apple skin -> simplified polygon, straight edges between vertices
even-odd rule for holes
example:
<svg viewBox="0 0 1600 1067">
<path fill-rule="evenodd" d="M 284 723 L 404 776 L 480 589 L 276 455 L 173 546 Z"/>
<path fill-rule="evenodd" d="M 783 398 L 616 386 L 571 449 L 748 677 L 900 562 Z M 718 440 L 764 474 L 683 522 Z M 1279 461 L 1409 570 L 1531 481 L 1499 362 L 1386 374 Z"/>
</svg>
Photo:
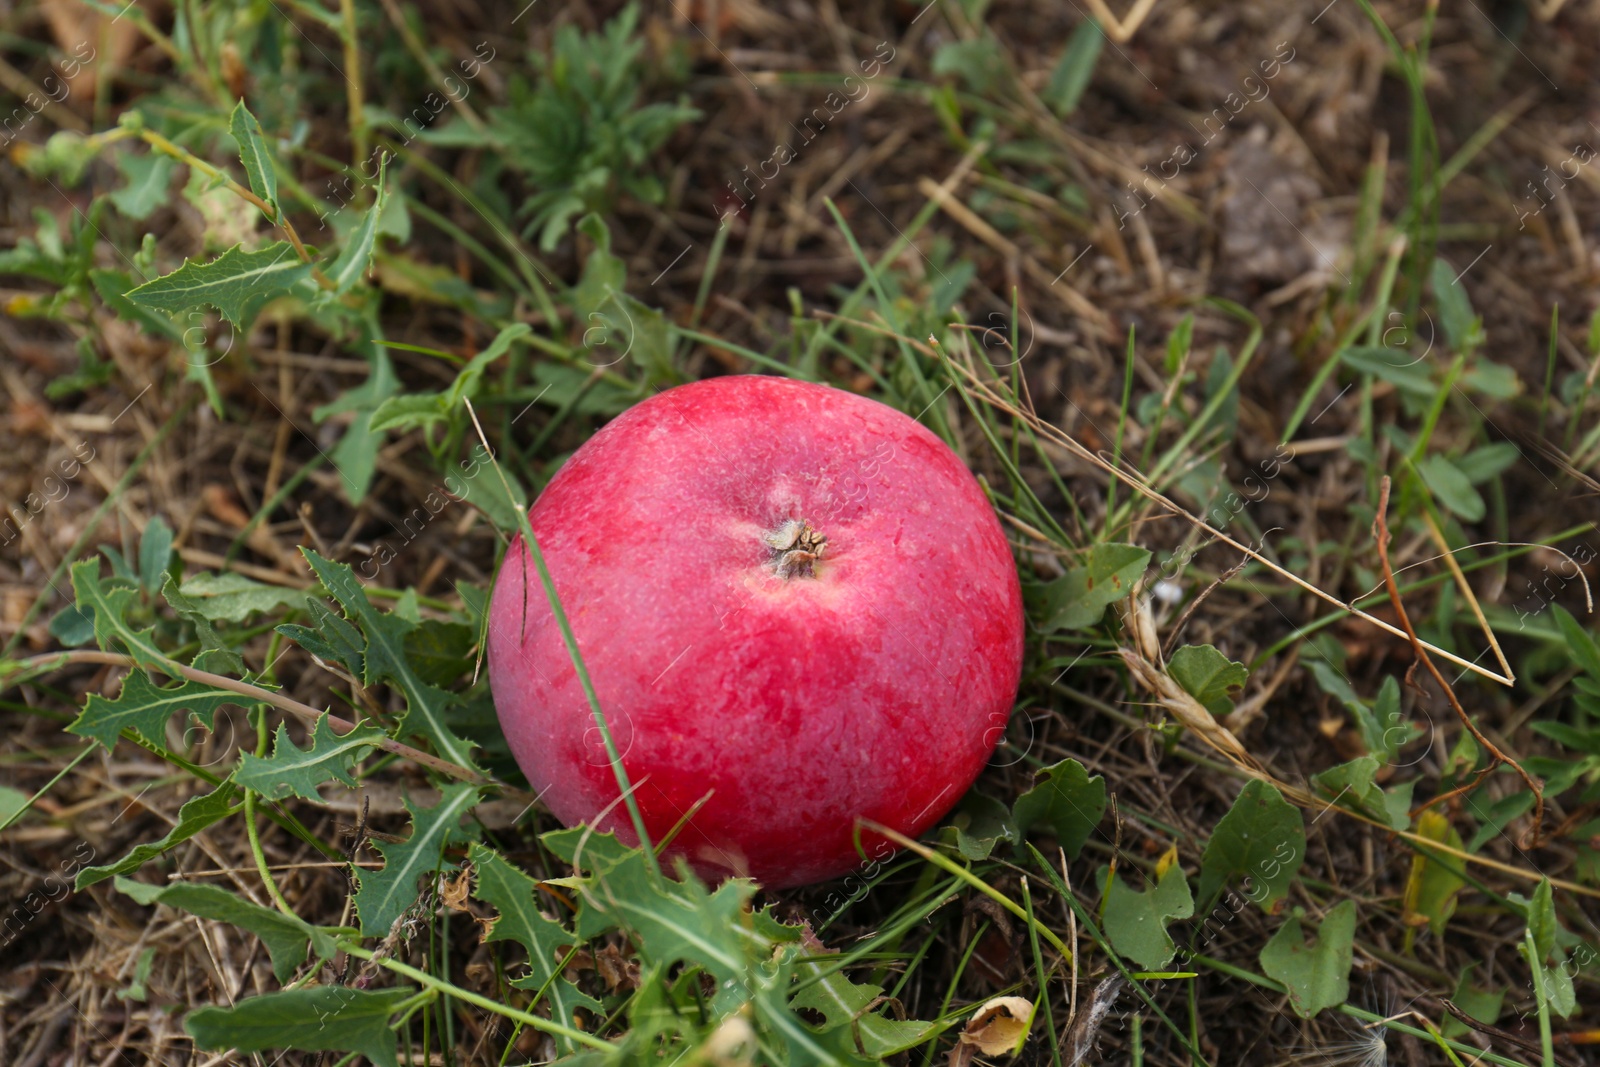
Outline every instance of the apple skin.
<svg viewBox="0 0 1600 1067">
<path fill-rule="evenodd" d="M 991 505 L 967 466 L 929 429 L 886 405 L 842 390 L 772 376 L 718 377 L 665 390 L 616 417 L 571 456 L 530 509 L 529 518 L 653 841 L 659 842 L 704 800 L 664 854 L 684 856 L 703 878 L 746 874 L 775 889 L 829 879 L 861 865 L 855 836 L 874 859 L 891 851 L 882 836 L 857 829 L 858 816 L 916 837 L 948 811 L 976 778 L 1005 730 L 1020 680 L 1024 620 L 1017 568 Z M 586 823 L 637 841 L 600 735 L 531 559 L 519 537 L 505 555 L 493 592 L 487 648 L 492 693 L 510 750 L 545 804 L 566 825 Z M 780 553 L 802 521 L 827 539 L 815 562 Z"/>
</svg>

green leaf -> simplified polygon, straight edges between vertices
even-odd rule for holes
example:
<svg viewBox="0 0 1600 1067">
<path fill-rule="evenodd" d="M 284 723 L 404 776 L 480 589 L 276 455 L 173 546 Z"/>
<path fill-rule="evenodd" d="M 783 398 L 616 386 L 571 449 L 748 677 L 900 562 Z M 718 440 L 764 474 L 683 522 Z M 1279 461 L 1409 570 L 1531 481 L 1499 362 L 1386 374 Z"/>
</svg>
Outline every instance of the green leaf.
<svg viewBox="0 0 1600 1067">
<path fill-rule="evenodd" d="M 1339 351 L 1341 362 L 1359 372 L 1372 375 L 1395 386 L 1397 390 L 1414 398 L 1431 398 L 1435 390 L 1429 364 L 1421 360 L 1408 349 L 1399 349 L 1380 346 L 1351 346 Z"/>
<path fill-rule="evenodd" d="M 136 629 L 127 622 L 126 615 L 137 596 L 137 591 L 125 580 L 115 578 L 103 581 L 99 575 L 99 560 L 91 559 L 74 563 L 70 571 L 78 608 L 86 614 L 93 614 L 95 640 L 105 651 L 125 651 L 141 665 L 158 669 L 175 676 L 172 660 L 152 641 L 152 628 Z"/>
<path fill-rule="evenodd" d="M 1318 943 L 1313 947 L 1307 946 L 1302 928 L 1303 909 L 1297 909 L 1259 953 L 1264 974 L 1287 986 L 1292 1008 L 1303 1018 L 1311 1018 L 1324 1009 L 1342 1004 L 1348 998 L 1348 977 L 1352 962 L 1352 945 L 1356 922 L 1355 900 L 1347 899 L 1328 911 L 1318 932 Z"/>
<path fill-rule="evenodd" d="M 487 847 L 474 842 L 468 854 L 477 874 L 474 898 L 495 908 L 498 914 L 488 925 L 483 941 L 514 941 L 527 949 L 529 974 L 511 980 L 515 988 L 537 990 L 549 984 L 547 995 L 555 1020 L 573 1028 L 585 1028 L 574 1012 L 580 1008 L 601 1019 L 606 1014 L 602 1005 L 559 974 L 558 968 L 578 938 L 559 923 L 545 916 L 538 908 L 539 894 L 537 882 Z M 564 1051 L 577 1051 L 569 1039 L 557 1036 L 555 1040 Z"/>
<path fill-rule="evenodd" d="M 1417 467 L 1425 483 L 1437 498 L 1452 512 L 1465 521 L 1470 522 L 1480 521 L 1486 513 L 1485 503 L 1467 476 L 1443 455 L 1434 454 L 1427 456 Z"/>
<path fill-rule="evenodd" d="M 1091 80 L 1105 41 L 1104 34 L 1096 20 L 1086 17 L 1076 28 L 1040 97 L 1059 118 L 1064 118 L 1076 110 L 1081 97 Z"/>
<path fill-rule="evenodd" d="M 8 786 L 0 785 L 0 825 L 5 825 L 14 817 L 27 806 L 30 800 L 30 795 Z"/>
<path fill-rule="evenodd" d="M 103 269 L 91 269 L 87 274 L 101 300 L 119 319 L 136 326 L 151 337 L 164 338 L 182 344 L 185 333 L 169 317 L 157 314 L 131 301 L 125 294 L 135 286 L 132 276 L 126 271 Z"/>
<path fill-rule="evenodd" d="M 232 572 L 198 574 L 184 579 L 177 589 L 190 607 L 205 618 L 212 621 L 242 622 L 256 614 L 274 612 L 284 608 L 306 610 L 310 597 L 307 591 L 261 583 Z"/>
<path fill-rule="evenodd" d="M 1600 647 L 1590 633 L 1564 607 L 1553 605 L 1552 610 L 1567 646 L 1574 659 L 1591 680 L 1600 681 Z"/>
<path fill-rule="evenodd" d="M 349 565 L 330 562 L 309 548 L 301 549 L 322 584 L 341 605 L 347 617 L 357 622 L 367 640 L 363 676 L 365 684 L 390 683 L 405 696 L 407 707 L 400 719 L 399 735 L 418 734 L 428 739 L 437 755 L 467 769 L 477 770 L 471 756 L 472 745 L 451 732 L 445 723 L 446 708 L 459 701 L 457 695 L 423 683 L 411 667 L 405 649 L 405 637 L 416 625 L 394 613 L 383 613 L 374 608 Z"/>
<path fill-rule="evenodd" d="M 1535 947 L 1541 960 L 1549 960 L 1557 951 L 1560 926 L 1554 907 L 1553 887 L 1547 877 L 1542 876 L 1527 907 L 1527 929 L 1532 934 Z"/>
<path fill-rule="evenodd" d="M 582 903 L 574 932 L 581 941 L 618 927 L 633 934 L 645 961 L 664 967 L 682 960 L 700 965 L 719 982 L 732 983 L 726 989 L 738 989 L 744 982 L 751 948 L 768 955 L 771 945 L 745 927 L 742 914 L 756 887 L 748 879 L 730 878 L 713 894 L 691 875 L 677 882 L 655 874 L 639 849 L 624 846 L 611 834 L 597 834 L 582 827 L 545 834 L 541 839 L 555 854 L 592 872 L 588 876 L 559 882 L 577 888 Z"/>
<path fill-rule="evenodd" d="M 1037 772 L 1032 787 L 1017 798 L 1012 810 L 1012 820 L 1018 830 L 1024 833 L 1041 825 L 1053 832 L 1069 859 L 1075 859 L 1100 821 L 1107 803 L 1107 791 L 1104 777 L 1097 775 L 1091 778 L 1081 763 L 1069 758 Z"/>
<path fill-rule="evenodd" d="M 1371 756 L 1363 756 L 1315 775 L 1311 779 L 1313 786 L 1333 803 L 1364 812 L 1387 823 L 1393 829 L 1405 829 L 1409 822 L 1408 812 L 1410 796 L 1416 780 L 1401 784 L 1389 793 L 1376 783 L 1375 776 L 1380 768 L 1379 760 Z"/>
<path fill-rule="evenodd" d="M 987 859 L 1002 840 L 1015 844 L 1021 839 L 1018 829 L 1012 822 L 1010 811 L 998 801 L 975 791 L 969 791 L 950 814 L 948 823 L 940 829 L 939 837 L 943 843 L 952 846 L 962 858 L 971 861 Z"/>
<path fill-rule="evenodd" d="M 1252 884 L 1245 894 L 1271 914 L 1286 894 L 1289 884 L 1305 859 L 1306 841 L 1303 817 L 1299 809 L 1285 801 L 1278 789 L 1271 784 L 1254 778 L 1242 790 L 1227 814 L 1217 823 L 1202 855 L 1198 893 L 1204 909 L 1208 909 L 1223 887 L 1246 877 Z"/>
<path fill-rule="evenodd" d="M 1142 892 L 1132 889 L 1119 877 L 1113 876 L 1109 867 L 1102 866 L 1095 878 L 1105 894 L 1103 904 L 1104 930 L 1114 949 L 1146 970 L 1158 970 L 1173 959 L 1175 945 L 1166 928 L 1172 920 L 1192 918 L 1194 901 L 1180 865 L 1174 861 L 1163 871 L 1154 887 Z"/>
<path fill-rule="evenodd" d="M 428 684 L 445 686 L 473 667 L 472 651 L 477 643 L 477 631 L 466 624 L 433 619 L 424 619 L 406 636 L 405 647 L 408 660 L 422 681 Z"/>
<path fill-rule="evenodd" d="M 1086 553 L 1086 562 L 1046 585 L 1043 591 L 1043 617 L 1045 630 L 1086 628 L 1098 623 L 1108 605 L 1127 596 L 1148 565 L 1150 551 L 1126 544 L 1107 543 L 1093 546 Z"/>
<path fill-rule="evenodd" d="M 439 803 L 431 808 L 417 810 L 409 796 L 403 802 L 413 817 L 412 835 L 402 843 L 382 843 L 374 845 L 386 861 L 382 870 L 357 870 L 359 886 L 355 901 L 363 936 L 385 937 L 393 925 L 417 899 L 419 876 L 441 869 L 443 851 L 452 844 L 461 844 L 476 837 L 477 827 L 461 828 L 461 818 L 479 799 L 478 791 L 466 782 L 443 786 Z"/>
<path fill-rule="evenodd" d="M 136 846 L 122 859 L 111 865 L 84 868 L 77 874 L 74 888 L 80 890 L 120 874 L 127 874 L 238 810 L 231 803 L 238 787 L 230 780 L 225 780 L 210 793 L 193 797 L 180 808 L 176 822 L 167 835 L 158 841 Z"/>
<path fill-rule="evenodd" d="M 202 650 L 193 657 L 192 665 L 197 669 L 228 675 L 241 675 L 247 672 L 242 657 L 226 643 L 197 604 L 179 592 L 176 581 L 169 576 L 161 594 L 178 614 L 192 625 Z"/>
<path fill-rule="evenodd" d="M 790 1008 L 814 1011 L 823 1017 L 823 1024 L 813 1028 L 817 1033 L 826 1033 L 849 1026 L 854 1045 L 872 1061 L 879 1062 L 892 1055 L 918 1045 L 938 1028 L 938 1023 L 912 1020 L 897 1021 L 884 1018 L 876 1009 L 882 1006 L 884 990 L 879 985 L 855 983 L 837 968 L 834 955 L 807 928 L 802 934 L 802 948 L 806 954 L 796 957 L 793 970 L 802 987 L 791 999 Z"/>
<path fill-rule="evenodd" d="M 187 710 L 199 717 L 209 730 L 213 726 L 215 710 L 224 705 L 244 706 L 244 699 L 238 694 L 193 681 L 166 688 L 156 686 L 143 671 L 134 670 L 127 675 L 117 698 L 109 699 L 99 694 L 91 694 L 77 718 L 66 728 L 68 732 L 97 740 L 109 750 L 114 748 L 122 730 L 127 727 L 150 742 L 165 746 L 165 729 L 170 716 L 176 711 Z"/>
<path fill-rule="evenodd" d="M 1467 802 L 1473 813 L 1481 819 L 1481 825 L 1467 846 L 1468 851 L 1476 853 L 1491 839 L 1500 835 L 1508 824 L 1528 811 L 1535 804 L 1535 796 L 1531 790 L 1521 789 L 1494 802 L 1485 813 L 1480 809 L 1475 799 L 1468 795 Z"/>
<path fill-rule="evenodd" d="M 278 221 L 277 186 L 275 172 L 260 124 L 240 99 L 230 115 L 230 131 L 238 146 L 240 159 L 245 169 L 251 190 L 270 206 L 272 222 Z"/>
<path fill-rule="evenodd" d="M 319 424 L 340 413 L 351 412 L 354 416 L 331 456 L 331 461 L 340 475 L 342 492 L 349 503 L 358 504 L 365 498 L 376 469 L 376 457 L 383 435 L 371 432 L 368 424 L 371 414 L 384 400 L 400 391 L 400 385 L 387 350 L 374 344 L 369 356 L 372 369 L 367 382 L 342 394 L 333 401 L 313 409 L 313 417 Z M 381 338 L 381 325 L 369 309 L 366 321 L 366 333 L 375 339 Z"/>
<path fill-rule="evenodd" d="M 1471 303 L 1453 267 L 1442 258 L 1434 258 L 1430 270 L 1430 281 L 1447 339 L 1452 349 L 1458 352 L 1475 338 L 1477 323 Z"/>
<path fill-rule="evenodd" d="M 307 749 L 301 750 L 289 739 L 285 725 L 280 723 L 275 736 L 273 755 L 265 759 L 246 752 L 234 777 L 237 783 L 274 800 L 293 795 L 316 802 L 323 801 L 316 786 L 334 779 L 355 789 L 359 783 L 350 775 L 353 764 L 364 750 L 377 746 L 385 737 L 384 731 L 360 722 L 350 732 L 340 735 L 333 732 L 326 713 L 318 719 Z"/>
<path fill-rule="evenodd" d="M 1249 673 L 1242 663 L 1229 660 L 1210 644 L 1199 646 L 1186 645 L 1180 648 L 1172 655 L 1168 665 L 1168 674 L 1215 716 L 1225 716 L 1234 709 L 1230 694 L 1244 685 Z"/>
<path fill-rule="evenodd" d="M 1409 928 L 1425 922 L 1435 936 L 1441 936 L 1455 910 L 1457 896 L 1466 883 L 1459 873 L 1460 862 L 1451 857 L 1433 858 L 1419 847 L 1413 854 L 1409 874 L 1402 897 L 1403 910 L 1402 919 Z M 1436 810 L 1430 809 L 1419 814 L 1416 833 L 1425 840 L 1437 842 L 1460 850 L 1463 842 L 1446 817 Z"/>
<path fill-rule="evenodd" d="M 352 231 L 346 238 L 340 254 L 327 273 L 337 293 L 345 293 L 365 275 L 372 257 L 380 220 L 386 204 L 385 172 L 387 160 L 386 154 L 380 162 L 374 202 L 364 213 Z"/>
<path fill-rule="evenodd" d="M 366 643 L 358 629 L 340 616 L 320 600 L 310 600 L 307 611 L 313 622 L 312 628 L 296 624 L 282 624 L 274 629 L 294 641 L 326 663 L 341 664 L 353 675 L 359 678 L 364 674 Z"/>
<path fill-rule="evenodd" d="M 205 1007 L 188 1014 L 184 1025 L 200 1049 L 219 1051 L 232 1048 L 245 1053 L 281 1048 L 308 1051 L 347 1051 L 362 1054 L 379 1067 L 398 1067 L 396 1036 L 389 1026 L 389 1018 L 416 991 L 408 987 L 378 990 L 360 990 L 334 985 L 282 991 L 249 998 L 231 1008 Z"/>
<path fill-rule="evenodd" d="M 214 307 L 238 330 L 246 329 L 261 307 L 272 300 L 287 294 L 311 275 L 311 265 L 301 261 L 287 242 L 277 242 L 254 252 L 244 252 L 241 245 L 234 246 L 209 263 L 186 261 L 178 270 L 146 283 L 126 294 L 129 299 L 145 307 L 179 313 L 202 305 Z"/>
<path fill-rule="evenodd" d="M 127 184 L 108 194 L 109 198 L 121 214 L 132 220 L 144 220 L 167 200 L 168 188 L 176 161 L 171 157 L 159 152 L 140 154 L 124 152 L 116 155 L 116 166 L 127 180 Z"/>
<path fill-rule="evenodd" d="M 1358 695 L 1335 665 L 1320 659 L 1308 659 L 1307 664 L 1319 686 L 1327 693 L 1336 697 L 1352 714 L 1369 754 L 1387 763 L 1407 743 L 1417 736 L 1418 730 L 1400 719 L 1400 696 L 1398 684 L 1392 676 L 1385 678 L 1376 701 L 1371 706 Z"/>
<path fill-rule="evenodd" d="M 441 392 L 404 394 L 387 399 L 374 411 L 370 419 L 370 428 L 375 432 L 391 429 L 427 428 L 464 416 L 463 398 L 476 398 L 483 376 L 489 365 L 509 351 L 513 342 L 529 334 L 531 330 L 527 324 L 516 323 L 501 330 L 486 348 L 471 359 L 461 370 L 448 390 Z"/>
<path fill-rule="evenodd" d="M 158 515 L 150 518 L 141 536 L 139 551 L 139 576 L 141 585 L 149 593 L 158 593 L 166 583 L 174 537 L 172 528 Z"/>
<path fill-rule="evenodd" d="M 1472 1018 L 1490 1025 L 1497 1023 L 1500 1016 L 1506 990 L 1486 990 L 1471 984 L 1470 975 L 1477 963 L 1469 963 L 1461 968 L 1451 1001 L 1466 1014 Z M 1458 1037 L 1471 1032 L 1471 1028 L 1455 1018 L 1445 1019 L 1441 1030 L 1446 1038 Z"/>
<path fill-rule="evenodd" d="M 309 945 L 315 944 L 320 958 L 331 959 L 337 950 L 334 938 L 297 917 L 249 902 L 215 885 L 179 882 L 163 886 L 142 883 L 119 876 L 113 881 L 117 889 L 145 906 L 159 902 L 204 918 L 226 922 L 256 934 L 267 948 L 277 980 L 284 983 L 306 961 Z"/>
<path fill-rule="evenodd" d="M 1455 460 L 1455 465 L 1474 485 L 1483 483 L 1513 466 L 1522 456 L 1515 444 L 1503 441 L 1488 444 L 1472 450 Z"/>
</svg>

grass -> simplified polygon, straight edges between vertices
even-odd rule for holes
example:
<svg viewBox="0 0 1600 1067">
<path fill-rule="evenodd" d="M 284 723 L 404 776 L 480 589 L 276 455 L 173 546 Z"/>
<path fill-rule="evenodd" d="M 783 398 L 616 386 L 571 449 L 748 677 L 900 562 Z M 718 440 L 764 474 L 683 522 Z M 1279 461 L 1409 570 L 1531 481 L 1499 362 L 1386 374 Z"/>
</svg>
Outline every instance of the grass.
<svg viewBox="0 0 1600 1067">
<path fill-rule="evenodd" d="M 1030 1004 L 1022 1062 L 1578 1064 L 1593 1058 L 1600 955 L 1600 658 L 1592 612 L 1600 314 L 1593 306 L 1596 206 L 1580 97 L 1599 23 L 1589 10 L 1355 4 L 1217 9 L 1165 0 L 1102 36 L 1076 10 L 985 2 L 795 14 L 743 4 L 460 8 L 432 3 L 136 4 L 66 15 L 24 2 L 0 35 L 7 163 L 0 171 L 0 337 L 12 448 L 0 466 L 0 687 L 0 923 L 19 964 L 0 999 L 0 1043 L 31 1067 L 63 1048 L 97 1061 L 304 1063 L 968 1063 L 983 1038 L 969 1021 L 998 996 Z M 1029 611 L 1024 683 L 997 758 L 941 826 L 837 882 L 785 892 L 674 880 L 666 856 L 558 825 L 529 792 L 496 728 L 481 661 L 488 585 L 532 495 L 609 417 L 671 385 L 723 373 L 778 373 L 866 393 L 925 422 L 979 474 L 1013 545 Z M 634 826 L 644 827 L 576 640 L 557 611 Z"/>
</svg>

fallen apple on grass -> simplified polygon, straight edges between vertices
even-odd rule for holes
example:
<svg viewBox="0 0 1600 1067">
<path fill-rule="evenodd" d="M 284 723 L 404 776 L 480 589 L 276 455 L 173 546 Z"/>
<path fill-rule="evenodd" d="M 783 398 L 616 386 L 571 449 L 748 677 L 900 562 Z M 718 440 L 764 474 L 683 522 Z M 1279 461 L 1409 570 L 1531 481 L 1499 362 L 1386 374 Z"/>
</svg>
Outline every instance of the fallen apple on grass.
<svg viewBox="0 0 1600 1067">
<path fill-rule="evenodd" d="M 1019 682 L 1023 641 L 1021 590 L 1009 547 L 988 499 L 964 463 L 926 427 L 886 405 L 842 390 L 770 376 L 719 377 L 666 390 L 616 417 L 571 456 L 530 509 L 529 518 L 652 842 L 675 832 L 665 856 L 682 855 L 702 876 L 749 875 L 774 888 L 841 876 L 860 863 L 856 840 L 873 856 L 887 853 L 882 837 L 857 828 L 861 818 L 915 837 L 949 811 L 976 777 L 1004 732 Z M 551 811 L 567 826 L 583 822 L 637 841 L 606 748 L 533 562 L 520 538 L 507 551 L 495 585 L 487 640 L 490 681 L 502 729 L 521 768 Z"/>
</svg>

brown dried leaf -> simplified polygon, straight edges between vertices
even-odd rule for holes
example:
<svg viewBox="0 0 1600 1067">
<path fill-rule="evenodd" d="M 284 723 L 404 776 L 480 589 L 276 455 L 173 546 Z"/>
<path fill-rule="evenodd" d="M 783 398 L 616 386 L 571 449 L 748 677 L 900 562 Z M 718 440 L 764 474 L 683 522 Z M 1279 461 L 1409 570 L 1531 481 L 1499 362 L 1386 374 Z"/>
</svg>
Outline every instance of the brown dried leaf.
<svg viewBox="0 0 1600 1067">
<path fill-rule="evenodd" d="M 959 1039 L 958 1046 L 967 1044 L 986 1056 L 998 1055 L 1016 1050 L 1027 1035 L 1034 1008 L 1032 1002 L 1020 997 L 1008 996 L 993 998 L 982 1005 L 969 1021 Z"/>
<path fill-rule="evenodd" d="M 464 865 L 454 880 L 445 879 L 440 892 L 441 901 L 453 911 L 471 913 L 466 903 L 471 887 L 471 865 Z"/>
</svg>

